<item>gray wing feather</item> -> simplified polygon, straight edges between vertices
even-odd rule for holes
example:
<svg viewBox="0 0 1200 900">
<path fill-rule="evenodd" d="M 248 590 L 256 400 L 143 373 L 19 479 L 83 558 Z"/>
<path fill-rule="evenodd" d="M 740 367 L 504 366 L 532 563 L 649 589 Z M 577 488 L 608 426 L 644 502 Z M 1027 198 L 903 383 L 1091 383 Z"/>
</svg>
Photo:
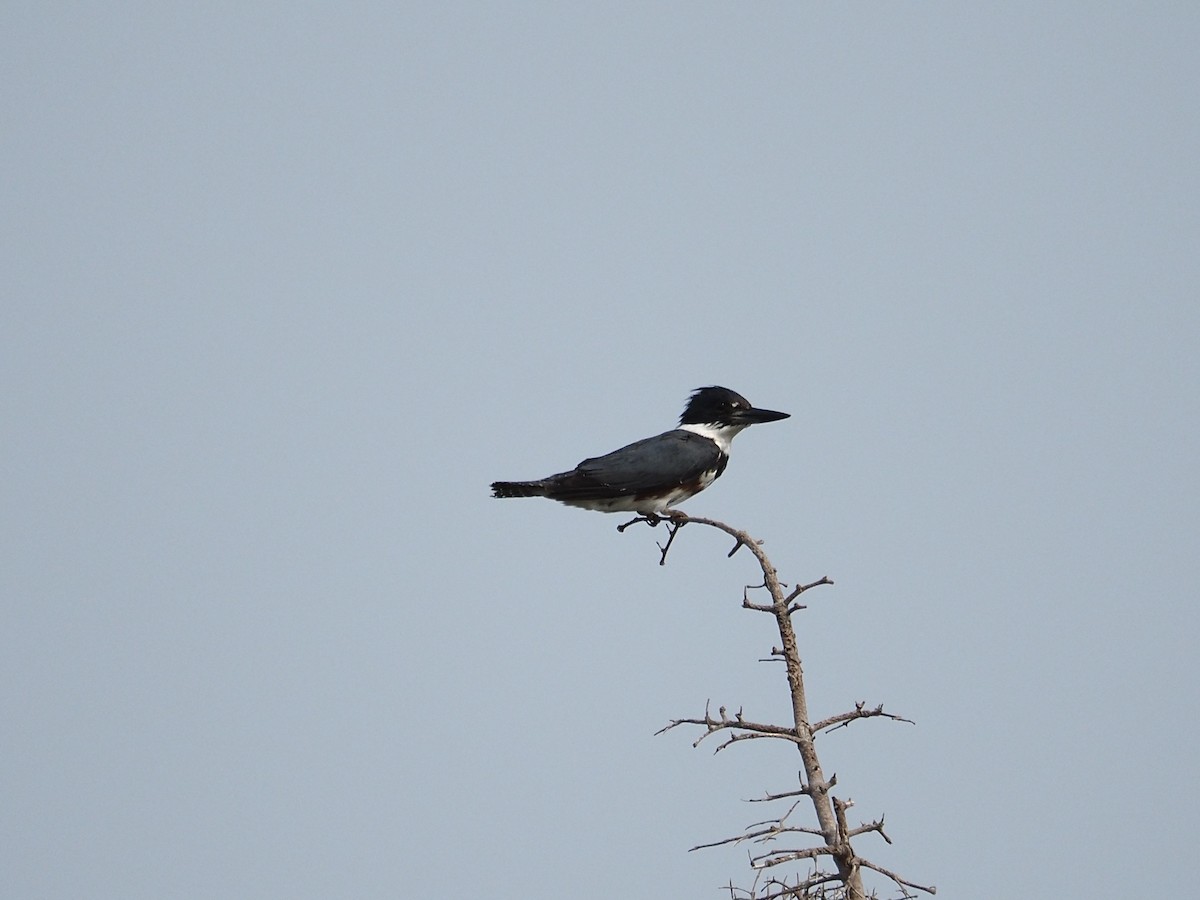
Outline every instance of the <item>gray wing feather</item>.
<svg viewBox="0 0 1200 900">
<path fill-rule="evenodd" d="M 556 499 L 590 499 L 609 496 L 614 492 L 630 494 L 664 490 L 699 479 L 702 473 L 718 467 L 720 461 L 712 441 L 688 431 L 674 430 L 651 438 L 643 439 L 604 456 L 586 459 L 571 472 L 563 473 L 547 480 L 553 485 L 549 495 Z M 654 480 L 654 472 L 674 472 L 674 477 Z"/>
</svg>

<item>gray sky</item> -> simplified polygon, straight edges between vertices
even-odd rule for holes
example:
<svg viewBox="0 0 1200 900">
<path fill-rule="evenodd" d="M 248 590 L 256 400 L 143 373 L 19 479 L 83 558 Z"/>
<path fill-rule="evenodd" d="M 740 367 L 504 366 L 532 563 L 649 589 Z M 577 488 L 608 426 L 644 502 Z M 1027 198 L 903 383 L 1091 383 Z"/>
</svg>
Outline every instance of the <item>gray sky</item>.
<svg viewBox="0 0 1200 900">
<path fill-rule="evenodd" d="M 756 663 L 773 644 L 768 620 L 739 609 L 752 562 L 708 530 L 684 531 L 661 569 L 650 530 L 615 533 L 619 519 L 539 501 L 491 501 L 489 481 L 541 476 L 671 426 L 691 388 L 722 383 L 793 417 L 739 436 L 726 476 L 684 507 L 762 536 L 785 581 L 833 577 L 797 620 L 816 717 L 879 701 L 918 724 L 855 723 L 818 745 L 857 822 L 886 814 L 893 846 L 865 837 L 860 852 L 954 898 L 1125 898 L 1149 876 L 1162 897 L 1191 893 L 1197 699 L 1200 193 L 1200 15 L 1193 4 L 814 5 L 810 4 L 427 4 L 7 5 L 1 13 L 3 302 L 0 361 L 4 418 L 0 585 L 0 881 L 12 898 L 409 897 L 466 891 L 478 897 L 718 897 L 721 884 L 749 882 L 744 848 L 686 853 L 765 815 L 743 799 L 796 786 L 792 749 L 756 742 L 714 755 L 683 732 L 652 736 L 669 718 L 701 714 L 706 700 L 781 721 L 788 710 L 778 669 Z"/>
</svg>

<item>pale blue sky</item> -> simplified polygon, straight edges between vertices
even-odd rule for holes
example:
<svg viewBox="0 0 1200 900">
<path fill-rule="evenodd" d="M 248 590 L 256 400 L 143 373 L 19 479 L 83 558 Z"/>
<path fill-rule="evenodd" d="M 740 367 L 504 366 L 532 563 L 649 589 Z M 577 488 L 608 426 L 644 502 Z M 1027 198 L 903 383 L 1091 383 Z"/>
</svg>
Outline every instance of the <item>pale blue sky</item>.
<svg viewBox="0 0 1200 900">
<path fill-rule="evenodd" d="M 1190 894 L 1197 724 L 1200 191 L 1200 15 L 1193 4 L 437 4 L 8 5 L 0 12 L 4 431 L 0 581 L 0 881 L 15 898 L 410 897 L 465 891 L 480 897 L 710 897 L 748 879 L 744 848 L 686 853 L 764 816 L 743 799 L 795 786 L 796 754 L 758 741 L 714 756 L 660 725 L 723 703 L 764 719 L 787 714 L 767 621 L 738 608 L 752 564 L 707 531 L 685 531 L 660 569 L 651 531 L 614 532 L 620 519 L 535 501 L 491 501 L 489 481 L 541 476 L 671 426 L 691 388 L 720 383 L 793 417 L 739 436 L 726 476 L 684 507 L 762 536 L 786 581 L 832 576 L 798 621 L 815 716 L 878 701 L 918 724 L 859 723 L 820 742 L 858 821 L 886 814 L 893 846 L 863 838 L 860 852 L 954 898 L 1125 898 L 1149 877 L 1164 897 Z"/>
</svg>

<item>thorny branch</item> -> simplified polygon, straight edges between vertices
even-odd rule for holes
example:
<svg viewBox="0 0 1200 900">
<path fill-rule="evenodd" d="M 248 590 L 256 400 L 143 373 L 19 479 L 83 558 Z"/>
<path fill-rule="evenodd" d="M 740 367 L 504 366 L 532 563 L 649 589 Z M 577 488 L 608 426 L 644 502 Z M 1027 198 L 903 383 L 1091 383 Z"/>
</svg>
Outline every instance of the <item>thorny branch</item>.
<svg viewBox="0 0 1200 900">
<path fill-rule="evenodd" d="M 731 900 L 768 900 L 787 897 L 812 900 L 825 895 L 827 884 L 840 883 L 835 895 L 852 900 L 866 900 L 861 873 L 864 867 L 888 878 L 909 898 L 908 888 L 935 895 L 937 888 L 909 882 L 891 871 L 856 854 L 851 839 L 875 831 L 888 845 L 892 842 L 883 829 L 883 818 L 851 828 L 845 814 L 854 802 L 833 796 L 837 776 L 826 779 L 816 752 L 815 735 L 845 727 L 855 720 L 879 717 L 912 724 L 910 720 L 859 701 L 852 710 L 812 723 L 809 717 L 801 663 L 792 617 L 806 606 L 796 601 L 803 593 L 818 586 L 834 584 L 828 577 L 787 590 L 759 542 L 747 533 L 719 521 L 672 511 L 667 522 L 668 536 L 665 544 L 658 544 L 662 566 L 679 531 L 688 523 L 703 524 L 721 531 L 735 539 L 729 557 L 745 546 L 755 556 L 764 577 L 761 584 L 744 586 L 742 607 L 774 616 L 781 644 L 771 650 L 771 660 L 785 663 L 792 705 L 792 724 L 785 726 L 747 720 L 740 708 L 731 718 L 723 705 L 714 718 L 707 702 L 703 718 L 675 718 L 656 733 L 663 733 L 685 724 L 705 729 L 693 747 L 719 731 L 728 733 L 714 753 L 740 741 L 769 738 L 783 740 L 797 746 L 803 766 L 799 789 L 756 798 L 751 803 L 797 798 L 781 817 L 748 825 L 740 835 L 698 845 L 693 850 L 732 844 L 773 842 L 786 835 L 804 835 L 821 839 L 817 846 L 769 850 L 750 857 L 751 868 L 758 873 L 785 863 L 809 860 L 814 868 L 805 878 L 797 877 L 794 885 L 773 877 L 763 883 L 764 893 L 759 893 L 758 874 L 750 890 L 729 886 Z M 790 825 L 787 821 L 806 796 L 811 803 L 819 826 L 815 828 Z M 622 532 L 638 522 L 657 527 L 659 516 L 639 516 L 617 527 Z M 771 603 L 756 603 L 750 600 L 750 591 L 766 590 Z M 831 860 L 837 872 L 825 872 L 815 868 L 817 859 Z"/>
</svg>

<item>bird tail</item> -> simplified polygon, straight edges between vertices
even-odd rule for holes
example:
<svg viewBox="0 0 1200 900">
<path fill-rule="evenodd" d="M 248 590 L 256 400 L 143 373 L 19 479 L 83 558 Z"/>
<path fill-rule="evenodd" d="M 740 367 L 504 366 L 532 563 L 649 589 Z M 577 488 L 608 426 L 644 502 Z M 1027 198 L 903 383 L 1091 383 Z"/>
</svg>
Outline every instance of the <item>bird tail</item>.
<svg viewBox="0 0 1200 900">
<path fill-rule="evenodd" d="M 494 482 L 491 486 L 493 498 L 531 497 L 539 497 L 546 496 L 548 487 L 544 480 L 524 482 Z"/>
</svg>

